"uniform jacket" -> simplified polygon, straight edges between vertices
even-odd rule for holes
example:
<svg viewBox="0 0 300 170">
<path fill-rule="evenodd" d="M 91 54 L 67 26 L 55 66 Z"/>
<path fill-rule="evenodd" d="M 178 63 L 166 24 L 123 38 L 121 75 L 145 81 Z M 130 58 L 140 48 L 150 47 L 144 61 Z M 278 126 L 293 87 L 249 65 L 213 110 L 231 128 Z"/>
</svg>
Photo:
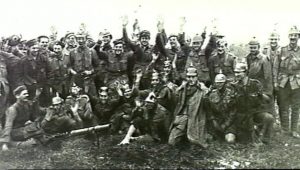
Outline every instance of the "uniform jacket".
<svg viewBox="0 0 300 170">
<path fill-rule="evenodd" d="M 290 82 L 291 89 L 298 89 L 300 86 L 300 48 L 298 45 L 297 47 L 293 49 L 288 45 L 288 46 L 283 47 L 282 46 L 280 56 L 279 54 L 277 58 L 275 58 L 273 72 L 274 80 L 274 84 L 277 84 L 279 87 L 284 88 L 288 82 L 289 84 Z"/>
</svg>

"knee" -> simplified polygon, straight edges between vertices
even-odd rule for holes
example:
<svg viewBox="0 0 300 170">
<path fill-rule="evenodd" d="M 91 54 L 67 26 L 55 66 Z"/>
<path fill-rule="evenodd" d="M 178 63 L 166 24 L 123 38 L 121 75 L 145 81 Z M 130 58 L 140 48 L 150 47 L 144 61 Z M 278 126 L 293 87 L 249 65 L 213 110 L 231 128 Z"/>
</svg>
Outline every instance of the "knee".
<svg viewBox="0 0 300 170">
<path fill-rule="evenodd" d="M 264 123 L 270 124 L 274 123 L 275 119 L 273 115 L 269 113 L 264 113 Z"/>
<path fill-rule="evenodd" d="M 234 143 L 236 139 L 236 136 L 234 134 L 230 133 L 229 133 L 225 135 L 225 138 L 226 142 L 230 143 Z"/>
</svg>

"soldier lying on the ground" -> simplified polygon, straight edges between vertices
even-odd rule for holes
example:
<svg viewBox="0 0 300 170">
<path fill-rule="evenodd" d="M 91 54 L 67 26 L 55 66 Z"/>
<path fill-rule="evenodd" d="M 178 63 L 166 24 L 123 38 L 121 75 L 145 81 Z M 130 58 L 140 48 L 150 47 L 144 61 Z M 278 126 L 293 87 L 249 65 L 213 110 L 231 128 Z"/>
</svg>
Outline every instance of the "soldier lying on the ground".
<svg viewBox="0 0 300 170">
<path fill-rule="evenodd" d="M 154 93 L 153 92 L 149 94 L 149 95 L 145 100 L 145 104 L 143 105 L 139 102 L 137 102 L 137 106 L 133 111 L 132 115 L 131 124 L 125 137 L 120 143 L 119 145 L 128 144 L 129 144 L 131 139 L 136 139 L 145 137 L 147 135 L 151 136 L 154 141 L 161 142 L 167 142 L 168 136 L 168 132 L 169 124 L 167 118 L 168 120 L 168 114 L 170 114 L 167 110 L 156 101 Z M 139 137 L 133 137 L 134 133 L 138 132 L 136 131 L 139 131 Z"/>
</svg>

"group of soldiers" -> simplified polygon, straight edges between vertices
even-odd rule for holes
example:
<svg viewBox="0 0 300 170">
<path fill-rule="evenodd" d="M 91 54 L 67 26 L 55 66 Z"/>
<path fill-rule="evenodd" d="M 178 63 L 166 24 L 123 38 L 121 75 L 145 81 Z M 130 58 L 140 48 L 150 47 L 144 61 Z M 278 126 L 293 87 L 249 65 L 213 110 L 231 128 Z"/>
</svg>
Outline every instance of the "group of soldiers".
<svg viewBox="0 0 300 170">
<path fill-rule="evenodd" d="M 298 138 L 297 126 L 299 117 L 300 99 L 300 50 L 297 44 L 300 32 L 295 26 L 290 29 L 288 37 L 290 41 L 287 46 L 279 47 L 279 34 L 275 32 L 270 33 L 270 47 L 264 55 L 261 51 L 260 44 L 255 38 L 249 42 L 249 54 L 245 56 L 236 56 L 229 52 L 227 43 L 223 35 L 217 32 L 207 36 L 205 31 L 188 40 L 180 24 L 180 33 L 167 35 L 165 31 L 163 21 L 158 21 L 156 38 L 153 46 L 149 44 L 150 32 L 146 30 L 140 31 L 130 39 L 127 33 L 128 20 L 124 19 L 122 23 L 123 37 L 112 41 L 113 35 L 106 30 L 99 34 L 99 41 L 94 41 L 84 29 L 76 33 L 69 32 L 62 38 L 58 40 L 55 36 L 48 37 L 43 35 L 28 41 L 22 41 L 20 36 L 14 35 L 2 41 L 0 55 L 0 85 L 1 108 L 0 113 L 2 129 L 0 139 L 2 150 L 7 150 L 11 146 L 27 145 L 29 139 L 33 139 L 33 143 L 47 143 L 47 136 L 53 134 L 110 123 L 109 133 L 126 135 L 120 144 L 128 144 L 147 135 L 157 142 L 163 142 L 172 145 L 181 145 L 187 142 L 206 147 L 208 139 L 222 140 L 229 143 L 240 142 L 262 143 L 269 144 L 273 135 L 273 125 L 276 117 L 275 104 L 278 104 L 282 133 Z"/>
</svg>

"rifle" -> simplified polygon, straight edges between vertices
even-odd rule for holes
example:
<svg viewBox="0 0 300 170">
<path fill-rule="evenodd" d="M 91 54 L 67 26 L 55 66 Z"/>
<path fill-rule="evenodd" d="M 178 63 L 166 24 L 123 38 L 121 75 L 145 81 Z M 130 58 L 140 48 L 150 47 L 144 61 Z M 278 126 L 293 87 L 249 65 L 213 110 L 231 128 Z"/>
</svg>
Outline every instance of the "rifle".
<svg viewBox="0 0 300 170">
<path fill-rule="evenodd" d="M 99 125 L 87 128 L 85 128 L 69 131 L 70 132 L 59 133 L 52 135 L 49 137 L 48 136 L 48 140 L 47 144 L 53 141 L 60 139 L 68 138 L 68 137 L 80 135 L 90 133 L 88 132 L 93 132 L 109 128 L 110 126 L 110 124 L 105 124 L 103 125 Z"/>
</svg>

